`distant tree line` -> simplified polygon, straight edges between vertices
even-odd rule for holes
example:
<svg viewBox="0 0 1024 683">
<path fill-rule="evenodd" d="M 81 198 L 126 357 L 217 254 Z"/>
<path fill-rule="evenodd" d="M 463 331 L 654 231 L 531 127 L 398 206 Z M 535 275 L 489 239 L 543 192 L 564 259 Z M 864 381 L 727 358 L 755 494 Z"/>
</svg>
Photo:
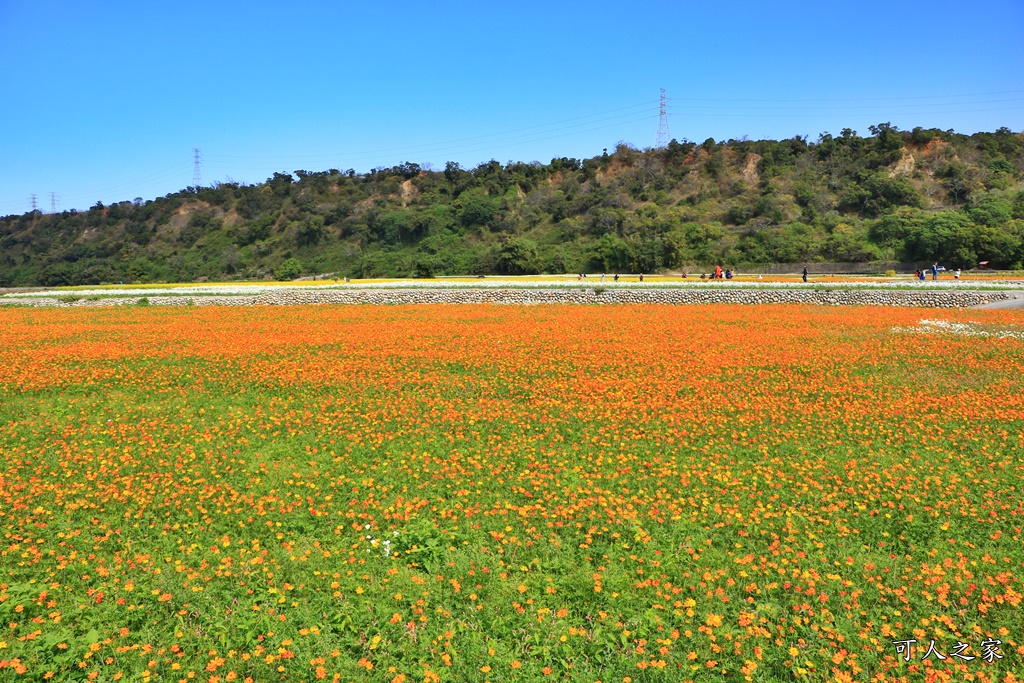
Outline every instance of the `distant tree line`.
<svg viewBox="0 0 1024 683">
<path fill-rule="evenodd" d="M 811 141 L 799 136 L 787 140 L 671 141 L 666 147 L 640 151 L 626 144 L 589 159 L 557 158 L 546 164 L 490 161 L 469 169 L 450 161 L 443 170 L 427 170 L 412 162 L 364 173 L 337 170 L 276 173 L 261 184 L 220 183 L 210 187 L 191 187 L 154 200 L 137 200 L 48 215 L 37 212 L 0 218 L 0 286 L 55 285 L 295 277 L 326 272 L 359 277 L 589 272 L 652 272 L 726 264 L 736 267 L 783 262 L 940 261 L 948 267 L 968 268 L 987 260 L 995 267 L 1024 268 L 1024 135 L 1005 129 L 968 136 L 935 129 L 900 130 L 885 122 L 871 128 L 866 138 L 849 129 Z"/>
</svg>

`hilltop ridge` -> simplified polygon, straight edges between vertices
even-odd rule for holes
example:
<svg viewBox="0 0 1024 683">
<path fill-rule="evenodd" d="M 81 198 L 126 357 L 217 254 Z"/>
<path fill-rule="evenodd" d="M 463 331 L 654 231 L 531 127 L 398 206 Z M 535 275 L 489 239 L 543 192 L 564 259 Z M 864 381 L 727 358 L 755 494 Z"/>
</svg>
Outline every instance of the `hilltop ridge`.
<svg viewBox="0 0 1024 683">
<path fill-rule="evenodd" d="M 1001 267 L 1022 268 L 1024 250 L 1024 135 L 1006 129 L 969 135 L 934 129 L 901 130 L 879 123 L 866 138 L 849 129 L 811 142 L 799 137 L 786 140 L 672 141 L 665 148 L 641 150 L 625 145 L 588 159 L 557 158 L 546 164 L 490 161 L 467 170 L 452 162 L 435 171 L 410 162 L 361 174 L 351 171 L 275 173 L 260 185 L 224 183 L 209 187 L 192 187 L 147 202 L 141 199 L 57 214 L 30 213 L 0 218 L 0 286 L 24 286 L 296 277 L 306 273 L 336 272 L 358 277 L 601 271 L 651 272 L 721 263 L 737 266 L 784 262 L 933 261 L 966 268 L 984 260 Z"/>
</svg>

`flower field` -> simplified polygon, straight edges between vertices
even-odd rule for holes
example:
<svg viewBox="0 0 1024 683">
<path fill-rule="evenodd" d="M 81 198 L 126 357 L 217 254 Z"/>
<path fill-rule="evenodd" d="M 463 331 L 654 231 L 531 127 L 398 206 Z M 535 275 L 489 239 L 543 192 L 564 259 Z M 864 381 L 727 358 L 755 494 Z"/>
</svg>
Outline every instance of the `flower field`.
<svg viewBox="0 0 1024 683">
<path fill-rule="evenodd" d="M 0 309 L 0 680 L 29 681 L 492 681 L 1015 681 L 1024 668 L 1024 344 L 1022 311 L 923 311 L 914 309 L 708 306 L 466 306 L 33 309 Z"/>
</svg>

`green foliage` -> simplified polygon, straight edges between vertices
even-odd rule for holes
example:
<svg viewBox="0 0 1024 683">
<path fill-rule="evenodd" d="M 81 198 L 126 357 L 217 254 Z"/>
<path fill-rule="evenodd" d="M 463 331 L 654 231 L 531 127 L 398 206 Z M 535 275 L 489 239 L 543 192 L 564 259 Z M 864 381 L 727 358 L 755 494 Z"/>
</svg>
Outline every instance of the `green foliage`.
<svg viewBox="0 0 1024 683">
<path fill-rule="evenodd" d="M 488 196 L 485 190 L 481 188 L 475 188 L 462 194 L 455 204 L 458 222 L 465 228 L 472 229 L 479 229 L 489 227 L 494 221 L 497 205 L 494 199 Z"/>
<path fill-rule="evenodd" d="M 1013 208 L 1009 202 L 1003 199 L 994 197 L 986 197 L 969 208 L 966 212 L 974 224 L 990 227 L 998 227 L 1005 224 L 1012 218 Z"/>
<path fill-rule="evenodd" d="M 971 268 L 979 261 L 989 261 L 995 264 L 1011 264 L 1020 258 L 1023 242 L 1018 221 L 1006 221 L 1001 229 L 988 224 L 973 222 L 968 212 L 946 212 L 929 218 L 916 228 L 907 241 L 907 254 L 911 259 L 923 261 L 938 260 L 954 267 Z"/>
<path fill-rule="evenodd" d="M 498 249 L 496 257 L 496 266 L 497 272 L 503 274 L 518 275 L 538 272 L 538 256 L 536 243 L 526 238 L 511 238 L 503 241 Z"/>
<path fill-rule="evenodd" d="M 1020 261 L 1018 221 L 1024 220 L 1024 136 L 1004 129 L 968 136 L 921 127 L 907 133 L 882 122 L 866 138 L 847 128 L 835 136 L 824 132 L 814 144 L 799 136 L 785 140 L 675 141 L 662 149 L 641 151 L 625 143 L 592 159 L 555 158 L 546 164 L 489 161 L 467 170 L 452 161 L 436 173 L 410 162 L 361 174 L 339 171 L 276 173 L 263 184 L 189 188 L 152 201 L 122 202 L 52 215 L 30 214 L 0 218 L 0 283 L 6 285 L 58 285 L 254 278 L 275 271 L 290 258 L 300 259 L 307 269 L 361 276 L 420 276 L 512 272 L 644 271 L 712 263 L 752 264 L 794 258 L 801 260 L 954 259 L 966 265 L 974 257 L 1007 267 Z M 923 224 L 943 215 L 945 222 Z"/>
<path fill-rule="evenodd" d="M 1020 191 L 1015 194 L 1012 205 L 1011 211 L 1013 219 L 1024 219 L 1024 191 Z"/>
<path fill-rule="evenodd" d="M 274 275 L 277 280 L 293 280 L 299 276 L 303 272 L 303 267 L 300 261 L 295 258 L 290 258 L 274 269 Z"/>
<path fill-rule="evenodd" d="M 213 233 L 220 230 L 222 226 L 222 221 L 212 213 L 208 212 L 197 212 L 192 215 L 187 224 L 181 231 L 179 238 L 180 242 L 186 247 L 190 247 L 209 233 Z"/>
<path fill-rule="evenodd" d="M 833 228 L 821 249 L 826 259 L 837 262 L 863 262 L 875 260 L 879 260 L 881 256 L 878 246 L 871 243 L 868 238 L 868 230 L 866 226 L 841 223 Z"/>
<path fill-rule="evenodd" d="M 853 213 L 859 213 L 869 216 L 878 216 L 888 210 L 902 206 L 917 207 L 921 205 L 921 198 L 912 184 L 902 178 L 890 178 L 884 171 L 867 175 L 859 182 L 851 185 L 840 198 L 839 204 L 840 208 Z"/>
<path fill-rule="evenodd" d="M 871 223 L 868 234 L 869 239 L 880 246 L 901 249 L 907 240 L 921 224 L 925 219 L 925 213 L 906 208 L 901 208 L 884 216 L 876 222 Z"/>
<path fill-rule="evenodd" d="M 296 234 L 296 243 L 301 247 L 317 246 L 325 235 L 324 226 L 324 220 L 322 216 L 317 215 L 309 218 L 301 224 Z"/>
</svg>

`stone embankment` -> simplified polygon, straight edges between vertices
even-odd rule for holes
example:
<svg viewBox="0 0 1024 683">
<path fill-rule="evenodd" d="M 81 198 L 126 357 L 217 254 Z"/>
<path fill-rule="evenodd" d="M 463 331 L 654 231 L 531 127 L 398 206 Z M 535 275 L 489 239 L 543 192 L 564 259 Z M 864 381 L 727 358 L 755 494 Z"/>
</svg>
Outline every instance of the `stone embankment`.
<svg viewBox="0 0 1024 683">
<path fill-rule="evenodd" d="M 459 304 L 482 303 L 525 305 L 552 303 L 557 304 L 664 304 L 671 305 L 738 304 L 750 305 L 795 303 L 834 306 L 856 305 L 937 308 L 967 308 L 1015 298 L 1016 294 L 1003 291 L 941 291 L 829 289 L 640 289 L 580 289 L 382 289 L 353 288 L 325 290 L 288 289 L 251 296 L 155 296 L 146 299 L 151 306 L 211 305 L 226 306 L 336 304 L 394 305 L 409 304 Z M 72 307 L 126 305 L 139 304 L 140 297 L 84 299 L 69 302 L 50 297 L 25 297 L 14 299 L 0 299 L 0 303 L 34 306 Z"/>
</svg>

